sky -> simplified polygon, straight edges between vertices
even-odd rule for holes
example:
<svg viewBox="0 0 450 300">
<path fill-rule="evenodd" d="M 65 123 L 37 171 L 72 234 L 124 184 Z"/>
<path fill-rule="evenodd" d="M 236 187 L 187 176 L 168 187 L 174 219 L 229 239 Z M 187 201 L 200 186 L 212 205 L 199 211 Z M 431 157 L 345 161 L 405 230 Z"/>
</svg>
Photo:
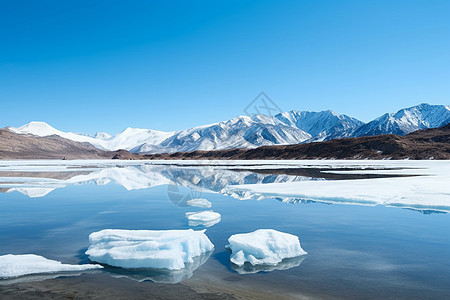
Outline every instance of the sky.
<svg viewBox="0 0 450 300">
<path fill-rule="evenodd" d="M 244 0 L 208 1 L 120 1 L 0 0 L 0 98 L 1 110 L 0 127 L 22 125 L 31 121 L 44 121 L 61 130 L 88 133 L 99 131 L 117 133 L 128 127 L 148 128 L 171 131 L 227 120 L 245 114 L 247 106 L 263 91 L 281 111 L 297 110 L 320 111 L 330 109 L 367 122 L 385 113 L 426 102 L 432 104 L 450 104 L 450 1 L 317 0 L 303 1 L 248 1 Z"/>
</svg>

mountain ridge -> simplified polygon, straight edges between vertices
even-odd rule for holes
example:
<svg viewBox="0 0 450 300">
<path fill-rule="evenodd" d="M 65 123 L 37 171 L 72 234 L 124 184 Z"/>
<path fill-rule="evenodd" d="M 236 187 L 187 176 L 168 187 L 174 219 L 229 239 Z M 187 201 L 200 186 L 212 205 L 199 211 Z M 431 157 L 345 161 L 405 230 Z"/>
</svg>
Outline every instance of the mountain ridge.
<svg viewBox="0 0 450 300">
<path fill-rule="evenodd" d="M 117 134 L 112 136 L 106 133 L 98 133 L 93 136 L 60 131 L 43 122 L 31 122 L 18 128 L 8 127 L 11 131 L 20 134 L 30 134 L 41 136 L 57 135 L 78 142 L 87 142 L 99 149 L 109 151 L 124 149 L 134 153 L 148 154 L 157 153 L 191 152 L 198 150 L 221 150 L 239 148 L 256 148 L 262 146 L 295 144 L 317 142 L 350 137 L 357 137 L 386 134 L 404 135 L 417 130 L 442 126 L 450 122 L 450 106 L 442 105 L 432 105 L 423 103 L 416 106 L 402 109 L 394 113 L 387 113 L 367 123 L 343 114 L 338 114 L 330 110 L 317 112 L 292 110 L 292 111 L 280 113 L 274 116 L 259 115 L 249 116 L 239 116 L 230 120 L 194 127 L 189 129 L 167 132 L 150 129 L 128 128 Z"/>
<path fill-rule="evenodd" d="M 184 160 L 218 160 L 222 159 L 231 160 L 291 159 L 450 159 L 450 123 L 442 127 L 425 129 L 413 132 L 404 136 L 388 134 L 374 136 L 356 137 L 337 139 L 327 141 L 292 145 L 264 146 L 253 149 L 238 149 L 207 151 L 197 151 L 185 153 L 163 153 L 159 154 L 143 155 L 143 159 Z"/>
<path fill-rule="evenodd" d="M 423 103 L 416 106 L 402 109 L 394 113 L 387 113 L 363 125 L 355 131 L 354 137 L 367 136 L 389 133 L 403 135 L 410 133 L 417 130 L 429 128 L 434 128 L 446 125 L 450 122 L 450 106 L 442 105 L 432 105 L 425 103 Z"/>
</svg>

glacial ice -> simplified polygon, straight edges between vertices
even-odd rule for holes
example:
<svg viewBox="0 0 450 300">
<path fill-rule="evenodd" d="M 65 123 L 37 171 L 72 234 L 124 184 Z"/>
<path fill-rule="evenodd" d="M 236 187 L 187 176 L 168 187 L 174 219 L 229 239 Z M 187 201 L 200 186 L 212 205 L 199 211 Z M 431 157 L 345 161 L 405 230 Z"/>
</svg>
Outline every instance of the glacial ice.
<svg viewBox="0 0 450 300">
<path fill-rule="evenodd" d="M 90 234 L 89 239 L 91 244 L 86 253 L 89 256 L 90 260 L 116 267 L 127 268 L 148 268 L 177 270 L 185 268 L 186 263 L 194 263 L 193 258 L 213 250 L 214 246 L 210 241 L 203 231 L 195 231 L 191 229 L 185 230 L 121 230 L 107 229 L 96 232 Z"/>
<path fill-rule="evenodd" d="M 219 213 L 212 211 L 203 211 L 201 212 L 190 212 L 186 213 L 186 218 L 188 218 L 189 222 L 188 221 L 189 226 L 194 226 L 192 227 L 199 226 L 210 227 L 220 222 L 221 220 L 221 216 Z"/>
<path fill-rule="evenodd" d="M 202 198 L 194 198 L 196 199 L 192 199 L 188 201 L 187 200 L 187 205 L 195 207 L 207 208 L 211 208 L 212 207 L 212 203 L 206 199 Z"/>
<path fill-rule="evenodd" d="M 16 255 L 9 254 L 0 256 L 0 278 L 4 279 L 17 277 L 26 275 L 51 273 L 62 272 L 79 271 L 104 268 L 100 265 L 89 264 L 79 265 L 62 264 L 61 262 L 47 259 L 41 256 L 32 254 Z"/>
<path fill-rule="evenodd" d="M 286 202 L 290 202 L 296 199 L 309 200 L 326 203 L 361 205 L 380 205 L 415 209 L 417 210 L 428 209 L 446 212 L 450 212 L 450 161 L 370 161 L 312 161 L 310 166 L 328 168 L 345 168 L 358 170 L 328 170 L 327 173 L 351 174 L 362 174 L 413 175 L 409 177 L 403 177 L 349 180 L 322 180 L 300 181 L 294 182 L 228 186 L 224 193 L 243 199 L 260 199 L 270 197 L 276 197 Z M 309 161 L 302 161 L 303 165 Z"/>
<path fill-rule="evenodd" d="M 242 266 L 247 262 L 254 266 L 257 265 L 276 265 L 283 261 L 283 259 L 292 258 L 307 254 L 300 246 L 299 238 L 297 236 L 271 229 L 260 229 L 250 233 L 238 234 L 233 235 L 228 239 L 229 245 L 225 246 L 232 251 L 230 259 L 232 263 L 238 266 Z"/>
<path fill-rule="evenodd" d="M 157 283 L 168 283 L 173 284 L 181 282 L 188 279 L 192 277 L 195 270 L 201 266 L 208 260 L 212 253 L 212 250 L 199 256 L 193 258 L 193 263 L 186 263 L 184 268 L 179 270 L 157 269 L 152 268 L 138 269 L 110 268 L 108 271 L 111 276 L 117 278 L 121 278 L 123 277 L 140 282 L 147 281 L 151 281 Z"/>
</svg>

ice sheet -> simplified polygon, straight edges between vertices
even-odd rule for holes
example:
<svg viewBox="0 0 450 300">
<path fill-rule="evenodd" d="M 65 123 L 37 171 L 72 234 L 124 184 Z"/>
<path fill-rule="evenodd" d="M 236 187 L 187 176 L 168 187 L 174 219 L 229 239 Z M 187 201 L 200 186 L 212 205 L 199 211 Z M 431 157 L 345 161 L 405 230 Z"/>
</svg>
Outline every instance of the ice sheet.
<svg viewBox="0 0 450 300">
<path fill-rule="evenodd" d="M 421 176 L 367 179 L 307 181 L 246 185 L 229 186 L 227 193 L 241 199 L 260 199 L 264 197 L 278 197 L 290 202 L 289 198 L 299 200 L 311 200 L 319 202 L 364 205 L 381 205 L 410 208 L 420 210 L 428 209 L 449 212 L 450 208 L 450 161 L 394 161 L 369 161 L 357 163 L 362 170 L 336 171 L 328 171 L 343 174 L 347 172 L 351 174 L 390 174 L 419 175 Z M 395 168 L 392 170 L 364 170 L 364 167 L 371 167 L 375 164 L 387 168 Z M 341 167 L 355 166 L 354 163 L 336 162 Z M 399 171 L 398 167 L 404 168 Z"/>
</svg>

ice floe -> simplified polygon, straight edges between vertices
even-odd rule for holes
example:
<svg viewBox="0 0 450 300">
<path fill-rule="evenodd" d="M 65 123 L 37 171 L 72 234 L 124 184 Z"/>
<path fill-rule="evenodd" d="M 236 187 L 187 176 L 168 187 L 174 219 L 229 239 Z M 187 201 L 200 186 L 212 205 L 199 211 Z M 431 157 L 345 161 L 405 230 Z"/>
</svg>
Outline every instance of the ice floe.
<svg viewBox="0 0 450 300">
<path fill-rule="evenodd" d="M 242 266 L 247 262 L 254 266 L 257 265 L 276 265 L 282 262 L 284 259 L 291 258 L 307 254 L 307 252 L 302 249 L 298 237 L 294 235 L 270 229 L 260 229 L 250 233 L 236 234 L 231 236 L 228 240 L 229 244 L 227 247 L 232 251 L 230 259 L 232 263 L 238 266 Z"/>
<path fill-rule="evenodd" d="M 151 268 L 160 269 L 177 270 L 185 268 L 187 263 L 194 263 L 194 258 L 213 250 L 214 246 L 203 231 L 195 231 L 191 229 L 185 230 L 121 230 L 107 229 L 96 232 L 90 234 L 89 239 L 91 244 L 86 253 L 89 256 L 90 260 L 116 267 L 127 268 Z"/>
<path fill-rule="evenodd" d="M 177 270 L 159 269 L 150 268 L 140 269 L 111 268 L 106 269 L 111 276 L 117 278 L 125 277 L 139 282 L 148 281 L 159 283 L 169 283 L 173 284 L 181 282 L 188 279 L 192 277 L 195 270 L 201 266 L 208 260 L 212 253 L 212 250 L 199 256 L 193 258 L 193 263 L 185 263 L 185 268 Z"/>
<path fill-rule="evenodd" d="M 193 227 L 198 226 L 210 227 L 220 222 L 221 220 L 221 216 L 219 213 L 212 211 L 204 211 L 200 212 L 190 212 L 186 213 L 186 217 L 189 221 L 188 224 Z"/>
<path fill-rule="evenodd" d="M 212 207 L 212 203 L 206 199 L 202 198 L 194 198 L 196 199 L 192 199 L 188 201 L 187 200 L 187 205 L 195 207 L 207 208 L 211 208 Z"/>
<path fill-rule="evenodd" d="M 418 210 L 425 209 L 429 209 L 450 212 L 450 175 L 441 174 L 423 176 L 371 179 L 348 180 L 330 181 L 311 181 L 267 184 L 245 185 L 230 187 L 230 194 L 243 196 L 250 199 L 265 197 L 288 197 L 327 203 L 366 205 L 379 205 L 409 208 Z"/>
<path fill-rule="evenodd" d="M 89 264 L 79 265 L 64 264 L 58 261 L 50 260 L 44 257 L 32 254 L 16 255 L 9 254 L 0 256 L 0 278 L 5 279 L 34 274 L 39 274 L 63 272 L 80 271 L 104 268 L 100 265 Z"/>
</svg>

